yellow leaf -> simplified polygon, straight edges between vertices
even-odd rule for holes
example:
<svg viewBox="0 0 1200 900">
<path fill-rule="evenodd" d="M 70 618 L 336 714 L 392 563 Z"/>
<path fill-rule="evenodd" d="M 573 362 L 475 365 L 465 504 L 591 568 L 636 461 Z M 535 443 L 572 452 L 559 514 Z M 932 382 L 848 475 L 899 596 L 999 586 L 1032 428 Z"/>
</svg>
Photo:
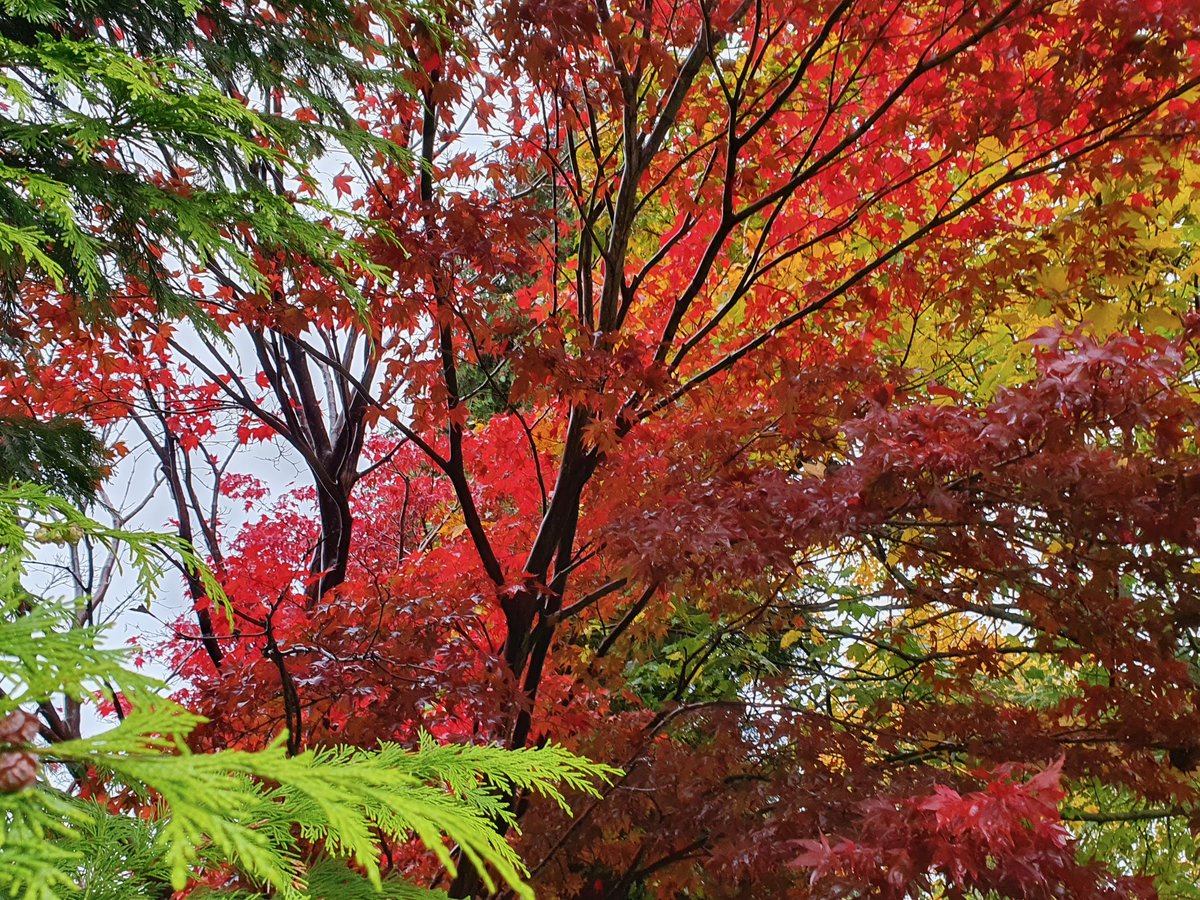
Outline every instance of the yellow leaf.
<svg viewBox="0 0 1200 900">
<path fill-rule="evenodd" d="M 988 161 L 993 162 L 1001 160 L 1005 158 L 1007 154 L 1007 149 L 1003 143 L 998 139 L 994 137 L 988 137 L 977 142 L 976 147 L 976 152 L 979 157 Z"/>
<path fill-rule="evenodd" d="M 1069 286 L 1069 273 L 1065 266 L 1047 266 L 1035 276 L 1040 285 L 1050 291 L 1058 293 L 1065 292 Z"/>
<path fill-rule="evenodd" d="M 1142 248 L 1151 250 L 1158 249 L 1172 249 L 1178 246 L 1178 235 L 1170 231 L 1164 231 L 1156 234 L 1148 235 L 1139 239 L 1138 243 Z"/>
<path fill-rule="evenodd" d="M 1090 324 L 1096 335 L 1100 337 L 1105 337 L 1112 333 L 1117 327 L 1123 312 L 1122 304 L 1099 301 L 1090 306 L 1084 314 L 1083 318 L 1086 323 Z"/>
<path fill-rule="evenodd" d="M 1156 307 L 1139 316 L 1139 322 L 1146 331 L 1174 331 L 1180 328 L 1180 318 L 1177 313 L 1163 307 Z"/>
<path fill-rule="evenodd" d="M 803 635 L 802 631 L 793 629 L 785 633 L 780 640 L 780 648 L 786 650 L 800 640 Z"/>
</svg>

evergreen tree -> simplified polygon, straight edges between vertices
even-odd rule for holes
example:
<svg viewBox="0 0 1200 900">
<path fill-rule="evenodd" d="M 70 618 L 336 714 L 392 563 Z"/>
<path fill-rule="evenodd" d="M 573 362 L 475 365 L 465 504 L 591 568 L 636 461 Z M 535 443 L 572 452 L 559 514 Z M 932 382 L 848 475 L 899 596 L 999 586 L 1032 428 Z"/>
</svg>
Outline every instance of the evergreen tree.
<svg viewBox="0 0 1200 900">
<path fill-rule="evenodd" d="M 312 186 L 306 167 L 336 144 L 360 161 L 382 154 L 399 158 L 399 148 L 368 133 L 343 107 L 351 90 L 406 90 L 389 59 L 401 51 L 390 31 L 416 22 L 424 34 L 436 28 L 433 16 L 414 4 L 312 0 L 248 6 L 155 0 L 147 3 L 6 0 L 0 7 L 0 299 L 12 306 L 38 281 L 69 293 L 83 315 L 104 313 L 110 300 L 131 292 L 149 292 L 164 314 L 196 313 L 189 270 L 202 265 L 266 287 L 257 256 L 279 252 L 339 271 L 330 261 L 338 253 L 359 259 L 355 246 L 320 220 L 336 212 L 315 197 L 303 202 L 285 188 L 288 178 Z"/>
</svg>

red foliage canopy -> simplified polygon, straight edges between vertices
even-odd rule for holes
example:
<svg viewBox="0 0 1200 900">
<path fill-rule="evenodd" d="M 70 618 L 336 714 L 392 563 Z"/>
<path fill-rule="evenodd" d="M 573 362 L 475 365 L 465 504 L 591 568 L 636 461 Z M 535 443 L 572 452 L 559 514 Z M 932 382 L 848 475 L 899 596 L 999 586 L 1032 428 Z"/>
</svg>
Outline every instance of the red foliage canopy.
<svg viewBox="0 0 1200 900">
<path fill-rule="evenodd" d="M 364 122 L 414 152 L 418 166 L 377 170 L 366 193 L 343 171 L 332 187 L 393 234 L 364 236 L 383 271 L 361 272 L 365 311 L 318 272 L 261 252 L 274 289 L 263 294 L 213 271 L 197 275 L 206 307 L 234 345 L 162 320 L 134 295 L 121 310 L 121 327 L 78 329 L 57 296 L 32 297 L 19 323 L 37 349 L 25 371 L 10 371 L 3 402 L 132 425 L 164 476 L 181 533 L 207 549 L 232 601 L 232 617 L 214 615 L 199 583 L 189 584 L 196 614 L 171 649 L 213 745 L 260 745 L 286 726 L 292 745 L 412 739 L 420 727 L 447 741 L 559 742 L 627 770 L 619 784 L 568 822 L 554 810 L 523 811 L 522 848 L 546 896 L 826 896 L 862 887 L 898 897 L 936 879 L 1013 896 L 1140 896 L 1147 885 L 1081 863 L 1058 816 L 1059 778 L 1092 778 L 1180 811 L 1195 802 L 1200 708 L 1192 656 L 1200 612 L 1195 322 L 1165 337 L 1138 330 L 1103 341 L 1080 331 L 1038 331 L 1030 369 L 997 390 L 912 363 L 913 336 L 945 346 L 1002 318 L 1013 295 L 1052 302 L 1038 275 L 1052 265 L 1080 297 L 1139 265 L 1130 222 L 1173 194 L 1197 155 L 1200 12 L 1193 3 L 1113 0 L 652 0 L 508 0 L 450 11 L 457 44 L 436 49 L 424 33 L 411 35 L 415 96 L 357 97 Z M 285 494 L 228 466 L 227 444 L 277 444 L 301 464 L 309 483 Z M 258 515 L 242 528 L 228 525 L 235 500 Z M 421 866 L 394 847 L 394 866 Z"/>
</svg>

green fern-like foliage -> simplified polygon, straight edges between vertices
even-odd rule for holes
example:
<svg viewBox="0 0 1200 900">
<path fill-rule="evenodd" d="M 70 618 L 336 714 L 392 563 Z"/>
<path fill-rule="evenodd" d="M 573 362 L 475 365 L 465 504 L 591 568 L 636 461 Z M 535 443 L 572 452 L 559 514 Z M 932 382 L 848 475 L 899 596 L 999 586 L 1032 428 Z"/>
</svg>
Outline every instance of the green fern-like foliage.
<svg viewBox="0 0 1200 900">
<path fill-rule="evenodd" d="M 103 444 L 78 420 L 61 417 L 42 422 L 32 418 L 0 417 L 0 484 L 16 481 L 40 484 L 54 489 L 65 496 L 81 500 L 92 499 L 101 476 L 104 461 Z"/>
<path fill-rule="evenodd" d="M 0 0 L 0 302 L 16 306 L 29 281 L 42 281 L 70 294 L 84 314 L 104 314 L 108 299 L 135 284 L 155 298 L 162 313 L 202 319 L 186 279 L 174 271 L 187 265 L 214 268 L 257 289 L 267 288 L 253 252 L 304 260 L 341 279 L 337 257 L 372 271 L 361 247 L 321 220 L 342 215 L 315 199 L 302 203 L 282 188 L 291 178 L 308 178 L 306 166 L 335 145 L 360 161 L 378 153 L 399 159 L 400 149 L 361 127 L 342 102 L 354 86 L 407 90 L 391 64 L 396 45 L 372 35 L 385 22 L 419 22 L 425 30 L 436 29 L 436 15 L 416 1 L 281 0 L 268 4 L 201 3 L 196 0 Z M 259 111 L 263 98 L 287 95 L 290 110 L 274 103 Z"/>
<path fill-rule="evenodd" d="M 82 698 L 119 691 L 133 706 L 118 726 L 85 739 L 48 745 L 0 742 L 0 895 L 33 900 L 123 900 L 135 897 L 164 897 L 214 872 L 229 872 L 228 889 L 207 885 L 203 890 L 224 897 L 276 896 L 293 900 L 354 900 L 361 897 L 425 898 L 443 895 L 380 874 L 379 844 L 419 840 L 453 874 L 456 861 L 448 848 L 458 846 L 461 861 L 476 868 L 491 889 L 503 882 L 522 896 L 533 896 L 523 879 L 526 869 L 496 825 L 513 823 L 507 799 L 514 790 L 534 792 L 565 804 L 562 789 L 590 792 L 613 771 L 553 747 L 516 751 L 487 747 L 442 747 L 425 738 L 415 751 L 388 743 L 370 751 L 340 746 L 287 756 L 282 739 L 261 752 L 190 753 L 186 735 L 203 720 L 160 695 L 161 685 L 129 670 L 125 651 L 104 648 L 100 629 L 77 627 L 77 610 L 28 593 L 20 584 L 33 541 L 51 543 L 87 539 L 122 546 L 148 598 L 159 584 L 161 549 L 168 547 L 209 582 L 210 595 L 221 601 L 220 590 L 188 547 L 167 535 L 122 532 L 100 525 L 36 486 L 0 487 L 0 684 L 0 721 L 58 693 Z M 156 813 L 146 818 L 120 814 L 58 788 L 72 773 L 82 773 L 140 798 L 140 806 Z M 36 760 L 40 777 L 23 785 L 4 784 L 3 772 L 18 756 Z"/>
</svg>

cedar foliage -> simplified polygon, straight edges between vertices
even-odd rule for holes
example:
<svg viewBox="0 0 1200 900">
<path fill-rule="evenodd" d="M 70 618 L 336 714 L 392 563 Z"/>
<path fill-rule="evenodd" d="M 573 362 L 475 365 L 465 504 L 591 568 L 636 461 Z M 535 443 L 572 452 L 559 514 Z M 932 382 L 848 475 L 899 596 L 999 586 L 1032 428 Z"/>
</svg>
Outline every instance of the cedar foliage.
<svg viewBox="0 0 1200 900">
<path fill-rule="evenodd" d="M 328 0 L 279 4 L 264 10 L 168 1 L 132 4 L 5 1 L 0 19 L 0 298 L 11 310 L 31 281 L 44 280 L 74 297 L 84 315 L 110 312 L 112 297 L 146 290 L 166 316 L 199 313 L 185 278 L 202 265 L 265 290 L 269 288 L 254 257 L 258 252 L 307 259 L 337 278 L 331 259 L 339 253 L 370 269 L 370 259 L 320 220 L 340 214 L 317 198 L 301 200 L 278 189 L 286 177 L 309 182 L 308 164 L 335 145 L 359 160 L 377 154 L 398 162 L 399 148 L 367 131 L 343 109 L 342 94 L 353 89 L 408 90 L 392 66 L 395 49 L 360 26 L 373 20 L 436 22 L 420 5 L 352 4 Z M 267 109 L 257 112 L 248 98 L 268 97 Z M 284 89 L 293 108 L 281 107 Z"/>
</svg>

